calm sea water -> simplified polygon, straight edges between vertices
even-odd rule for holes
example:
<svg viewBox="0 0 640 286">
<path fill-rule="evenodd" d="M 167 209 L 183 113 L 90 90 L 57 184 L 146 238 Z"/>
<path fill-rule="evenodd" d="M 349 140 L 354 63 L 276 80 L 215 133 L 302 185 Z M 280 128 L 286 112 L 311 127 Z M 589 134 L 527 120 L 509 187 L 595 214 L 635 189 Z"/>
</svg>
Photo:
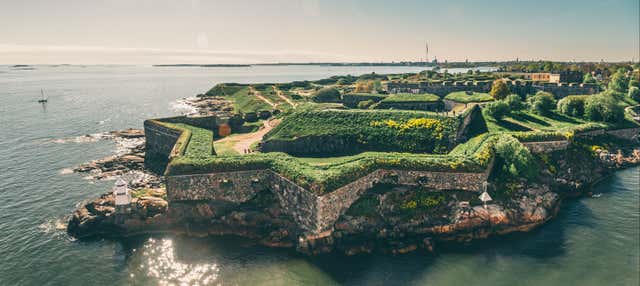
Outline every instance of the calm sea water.
<svg viewBox="0 0 640 286">
<path fill-rule="evenodd" d="M 286 285 L 582 285 L 638 285 L 640 281 L 640 168 L 620 171 L 597 186 L 594 191 L 604 193 L 600 198 L 586 198 L 567 202 L 558 218 L 532 233 L 513 235 L 468 246 L 452 245 L 441 248 L 435 256 L 418 253 L 395 257 L 374 255 L 354 257 L 333 256 L 307 257 L 292 252 L 252 246 L 249 242 L 231 238 L 199 239 L 167 236 L 147 237 L 123 241 L 103 240 L 75 242 L 57 228 L 81 201 L 91 199 L 109 189 L 111 182 L 93 183 L 74 174 L 63 174 L 61 170 L 114 153 L 113 142 L 103 141 L 88 143 L 52 143 L 53 140 L 130 127 L 141 127 L 145 118 L 174 115 L 179 112 L 172 103 L 177 99 L 203 92 L 218 82 L 272 82 L 322 78 L 330 75 L 416 71 L 417 68 L 330 67 L 300 66 L 237 68 L 167 68 L 131 66 L 50 67 L 38 66 L 31 70 L 19 70 L 0 65 L 0 213 L 0 285 L 155 285 L 159 284 Z M 36 103 L 43 87 L 50 101 L 45 109 Z"/>
</svg>

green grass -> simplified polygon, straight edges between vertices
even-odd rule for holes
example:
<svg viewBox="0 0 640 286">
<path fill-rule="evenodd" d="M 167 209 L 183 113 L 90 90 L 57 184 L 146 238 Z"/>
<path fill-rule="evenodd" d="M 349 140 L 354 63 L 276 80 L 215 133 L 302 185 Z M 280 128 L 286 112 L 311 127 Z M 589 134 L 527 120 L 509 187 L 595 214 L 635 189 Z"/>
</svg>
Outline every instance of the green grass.
<svg viewBox="0 0 640 286">
<path fill-rule="evenodd" d="M 386 97 L 380 102 L 389 103 L 393 103 L 397 102 L 401 103 L 424 102 L 436 102 L 441 99 L 437 95 L 431 94 L 412 94 L 403 93 L 399 94 L 393 94 Z"/>
<path fill-rule="evenodd" d="M 212 155 L 213 141 L 213 131 L 205 129 L 196 127 L 182 123 L 164 123 L 167 125 L 180 130 L 187 130 L 191 132 L 191 136 L 184 153 L 184 156 L 191 157 L 208 157 Z"/>
<path fill-rule="evenodd" d="M 445 99 L 460 103 L 484 102 L 492 101 L 493 97 L 487 93 L 482 93 L 474 92 L 470 94 L 470 95 L 463 91 L 459 92 L 455 92 L 448 94 L 445 98 Z"/>
<path fill-rule="evenodd" d="M 489 116 L 485 116 L 485 121 L 490 132 L 514 132 L 533 131 L 556 132 L 570 132 L 577 128 L 590 126 L 595 124 L 604 128 L 608 126 L 608 124 L 591 122 L 581 118 L 571 117 L 556 112 L 552 112 L 548 115 L 544 116 L 533 113 L 528 110 L 513 112 L 501 120 L 497 120 Z"/>
</svg>

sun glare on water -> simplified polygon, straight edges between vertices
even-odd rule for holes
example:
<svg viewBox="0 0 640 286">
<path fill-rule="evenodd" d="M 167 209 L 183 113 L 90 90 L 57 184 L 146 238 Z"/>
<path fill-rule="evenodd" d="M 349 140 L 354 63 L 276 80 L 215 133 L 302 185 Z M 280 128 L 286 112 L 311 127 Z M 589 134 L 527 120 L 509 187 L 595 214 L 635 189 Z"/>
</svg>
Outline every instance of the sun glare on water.
<svg viewBox="0 0 640 286">
<path fill-rule="evenodd" d="M 149 277 L 157 279 L 159 285 L 209 285 L 218 284 L 216 280 L 218 279 L 219 269 L 218 265 L 214 263 L 184 263 L 175 257 L 175 251 L 172 239 L 155 239 L 151 238 L 143 245 L 141 255 L 143 258 L 143 263 L 139 266 L 142 273 L 144 273 Z"/>
</svg>

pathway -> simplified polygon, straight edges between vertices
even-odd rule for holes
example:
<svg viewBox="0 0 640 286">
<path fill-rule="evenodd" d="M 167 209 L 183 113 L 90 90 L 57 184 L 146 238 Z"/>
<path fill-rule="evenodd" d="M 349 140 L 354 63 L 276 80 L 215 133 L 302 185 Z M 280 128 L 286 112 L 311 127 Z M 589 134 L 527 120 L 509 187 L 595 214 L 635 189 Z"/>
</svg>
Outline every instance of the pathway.
<svg viewBox="0 0 640 286">
<path fill-rule="evenodd" d="M 277 95 L 278 96 L 282 99 L 284 100 L 294 108 L 296 108 L 296 104 L 287 97 L 285 96 L 284 95 L 282 91 L 276 88 L 278 87 L 274 86 L 273 87 L 273 88 Z"/>
<path fill-rule="evenodd" d="M 261 94 L 262 93 L 252 87 L 250 87 L 250 91 L 257 97 L 274 108 L 277 106 L 269 100 Z"/>
<path fill-rule="evenodd" d="M 250 147 L 254 143 L 262 140 L 263 136 L 279 124 L 282 121 L 279 119 L 272 119 L 267 121 L 263 121 L 263 127 L 259 130 L 255 132 L 242 134 L 234 134 L 230 136 L 214 141 L 217 143 L 222 143 L 227 142 L 231 143 L 234 150 L 240 154 L 244 154 Z"/>
</svg>

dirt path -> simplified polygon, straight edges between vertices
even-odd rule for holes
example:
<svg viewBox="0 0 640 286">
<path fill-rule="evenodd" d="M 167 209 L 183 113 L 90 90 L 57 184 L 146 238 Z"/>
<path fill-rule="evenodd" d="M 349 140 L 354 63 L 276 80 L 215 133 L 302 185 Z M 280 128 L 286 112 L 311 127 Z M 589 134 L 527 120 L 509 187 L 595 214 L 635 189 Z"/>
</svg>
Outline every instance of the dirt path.
<svg viewBox="0 0 640 286">
<path fill-rule="evenodd" d="M 294 108 L 296 108 L 296 104 L 284 95 L 282 91 L 278 89 L 274 86 L 273 87 L 273 88 L 277 95 L 278 96 L 282 99 L 284 100 Z"/>
<path fill-rule="evenodd" d="M 269 100 L 261 94 L 262 93 L 252 87 L 250 87 L 250 91 L 257 97 L 274 108 L 277 106 Z"/>
<path fill-rule="evenodd" d="M 229 141 L 233 142 L 232 148 L 240 154 L 244 154 L 245 150 L 249 149 L 251 145 L 258 141 L 262 140 L 263 136 L 280 123 L 281 119 L 271 119 L 273 120 L 263 121 L 263 127 L 259 130 L 255 132 L 251 133 L 243 134 L 237 134 L 233 135 L 220 139 L 215 142 L 220 143 Z"/>
</svg>

